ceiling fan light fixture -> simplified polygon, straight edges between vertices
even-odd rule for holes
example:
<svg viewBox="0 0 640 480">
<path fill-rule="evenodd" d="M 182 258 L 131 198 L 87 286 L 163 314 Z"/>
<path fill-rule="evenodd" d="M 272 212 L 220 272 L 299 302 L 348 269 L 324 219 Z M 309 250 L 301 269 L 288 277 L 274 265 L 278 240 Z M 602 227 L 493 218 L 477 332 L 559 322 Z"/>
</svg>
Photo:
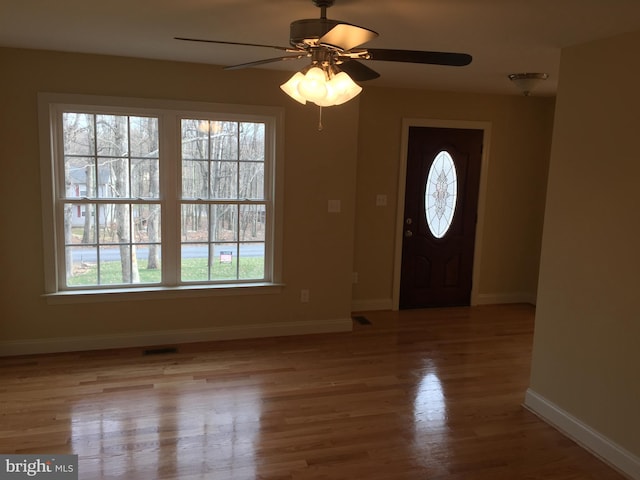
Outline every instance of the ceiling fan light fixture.
<svg viewBox="0 0 640 480">
<path fill-rule="evenodd" d="M 324 107 L 340 105 L 352 99 L 362 91 L 362 87 L 353 81 L 347 73 L 326 65 L 311 64 L 312 65 L 295 74 L 285 83 L 279 86 L 285 93 L 295 100 L 304 105 L 309 101 L 319 106 Z"/>
<path fill-rule="evenodd" d="M 327 18 L 326 10 L 333 5 L 335 0 L 312 0 L 315 6 L 321 9 L 320 18 L 295 20 L 290 24 L 289 47 L 275 45 L 183 37 L 173 37 L 177 40 L 228 45 L 271 48 L 282 52 L 278 57 L 243 63 L 224 67 L 225 71 L 259 66 L 275 62 L 311 58 L 311 64 L 296 73 L 279 88 L 296 101 L 304 105 L 309 101 L 321 107 L 340 105 L 354 98 L 362 91 L 362 87 L 354 82 L 373 80 L 381 75 L 365 65 L 361 61 L 379 60 L 383 61 L 433 65 L 456 66 L 467 66 L 472 60 L 471 55 L 461 53 L 375 48 L 371 49 L 357 48 L 377 37 L 378 32 L 346 22 Z"/>
<path fill-rule="evenodd" d="M 549 75 L 546 73 L 516 73 L 508 75 L 508 77 L 525 96 L 529 96 L 532 91 L 536 88 L 541 81 L 548 79 Z"/>
</svg>

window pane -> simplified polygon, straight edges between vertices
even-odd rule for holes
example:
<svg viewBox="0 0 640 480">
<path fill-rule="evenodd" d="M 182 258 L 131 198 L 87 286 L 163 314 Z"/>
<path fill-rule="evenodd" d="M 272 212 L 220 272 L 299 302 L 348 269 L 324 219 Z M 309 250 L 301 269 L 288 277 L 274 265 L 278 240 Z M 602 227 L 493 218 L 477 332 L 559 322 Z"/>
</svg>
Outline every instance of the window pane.
<svg viewBox="0 0 640 480">
<path fill-rule="evenodd" d="M 130 156 L 135 157 L 158 158 L 159 154 L 158 139 L 158 119 L 150 117 L 130 117 L 130 127 L 131 149 Z"/>
<path fill-rule="evenodd" d="M 65 245 L 78 244 L 92 244 L 96 243 L 95 232 L 95 205 L 91 204 L 70 204 L 68 203 L 64 205 L 64 219 Z"/>
<path fill-rule="evenodd" d="M 66 156 L 64 163 L 65 193 L 65 198 L 81 198 L 86 197 L 91 198 L 95 198 L 95 167 L 93 158 L 87 157 L 72 157 Z"/>
<path fill-rule="evenodd" d="M 205 161 L 198 161 L 182 160 L 182 198 L 199 198 L 204 199 L 208 198 L 209 182 L 209 162 Z"/>
<path fill-rule="evenodd" d="M 140 283 L 160 283 L 162 279 L 161 276 L 161 249 L 159 244 L 151 244 L 136 247 L 136 252 L 138 271 Z"/>
<path fill-rule="evenodd" d="M 245 280 L 254 279 L 264 279 L 265 272 L 264 267 L 264 262 L 265 248 L 264 243 L 240 243 L 239 262 L 239 279 Z"/>
<path fill-rule="evenodd" d="M 129 198 L 129 162 L 127 158 L 98 158 L 98 180 L 97 185 L 99 198 Z"/>
<path fill-rule="evenodd" d="M 160 206 L 156 204 L 137 204 L 131 206 L 133 215 L 132 222 L 134 229 L 134 241 L 137 243 L 155 243 L 161 241 L 161 229 Z"/>
<path fill-rule="evenodd" d="M 240 124 L 240 160 L 256 160 L 263 161 L 264 159 L 265 145 L 265 125 L 262 123 L 248 123 L 244 122 Z"/>
<path fill-rule="evenodd" d="M 211 263 L 211 281 L 237 280 L 237 244 L 233 243 L 217 243 L 212 248 L 213 255 Z"/>
<path fill-rule="evenodd" d="M 99 253 L 100 257 L 99 264 L 99 283 L 102 285 L 110 285 L 126 283 L 130 283 L 130 280 L 125 282 L 124 277 L 125 271 L 128 273 L 130 266 L 130 245 L 123 245 L 122 248 L 118 246 L 99 247 Z M 123 259 L 127 263 L 123 270 Z M 122 256 L 122 250 L 124 250 L 124 256 Z"/>
<path fill-rule="evenodd" d="M 211 199 L 234 199 L 238 198 L 237 193 L 237 178 L 238 166 L 237 162 L 219 161 L 213 161 L 211 164 L 211 175 L 212 179 L 211 186 Z"/>
<path fill-rule="evenodd" d="M 211 205 L 210 209 L 211 213 L 211 225 L 210 240 L 215 242 L 226 241 L 235 241 L 238 239 L 237 232 L 238 205 L 222 204 L 219 205 Z"/>
<path fill-rule="evenodd" d="M 98 281 L 97 270 L 97 247 L 66 247 L 67 281 L 67 285 L 72 286 L 93 285 L 97 285 Z"/>
<path fill-rule="evenodd" d="M 220 160 L 238 160 L 238 122 L 214 122 L 214 128 L 211 133 L 210 156 L 211 159 Z"/>
<path fill-rule="evenodd" d="M 260 162 L 240 162 L 240 191 L 239 198 L 244 199 L 264 199 L 264 164 Z"/>
<path fill-rule="evenodd" d="M 90 114 L 76 113 L 63 113 L 63 145 L 65 155 L 95 155 L 95 150 L 94 115 Z"/>
<path fill-rule="evenodd" d="M 129 154 L 128 129 L 127 116 L 107 115 L 96 115 L 97 154 L 103 156 L 108 156 L 121 157 Z"/>
<path fill-rule="evenodd" d="M 158 160 L 151 160 L 133 159 L 131 162 L 131 189 L 133 198 L 159 198 L 159 169 Z"/>
<path fill-rule="evenodd" d="M 183 244 L 181 248 L 181 281 L 209 281 L 209 248 L 207 244 Z"/>
<path fill-rule="evenodd" d="M 266 209 L 264 205 L 240 205 L 240 241 L 265 241 L 265 231 Z"/>
<path fill-rule="evenodd" d="M 181 236 L 183 242 L 199 242 L 208 241 L 209 229 L 208 205 L 198 204 L 182 204 L 181 227 Z"/>
<path fill-rule="evenodd" d="M 114 244 L 123 243 L 128 243 L 131 241 L 130 226 L 130 206 L 126 204 L 104 204 L 99 206 L 99 214 L 98 218 L 99 226 L 99 243 L 104 244 L 110 243 Z"/>
<path fill-rule="evenodd" d="M 181 150 L 183 159 L 208 159 L 209 141 L 209 122 L 205 120 L 183 119 L 181 122 Z"/>
</svg>

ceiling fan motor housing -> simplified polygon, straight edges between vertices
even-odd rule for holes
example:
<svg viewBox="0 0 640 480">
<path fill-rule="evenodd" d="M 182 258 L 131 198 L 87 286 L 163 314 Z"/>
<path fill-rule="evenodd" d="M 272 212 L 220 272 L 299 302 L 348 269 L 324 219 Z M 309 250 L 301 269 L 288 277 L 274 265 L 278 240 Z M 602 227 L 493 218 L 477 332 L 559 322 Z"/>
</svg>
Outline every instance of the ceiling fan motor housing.
<svg viewBox="0 0 640 480">
<path fill-rule="evenodd" d="M 472 60 L 471 55 L 458 53 L 374 48 L 355 48 L 372 40 L 379 35 L 375 31 L 346 22 L 328 19 L 326 13 L 328 8 L 334 4 L 334 0 L 312 0 L 313 4 L 321 10 L 320 18 L 295 20 L 290 25 L 290 48 L 274 45 L 179 37 L 174 37 L 179 40 L 220 44 L 273 48 L 291 54 L 273 58 L 224 67 L 228 69 L 234 69 L 258 66 L 278 61 L 310 57 L 311 66 L 320 66 L 327 71 L 341 71 L 356 80 L 371 80 L 379 77 L 378 73 L 361 63 L 360 60 L 380 60 L 384 61 L 454 66 L 468 65 Z"/>
<path fill-rule="evenodd" d="M 312 0 L 315 6 L 319 7 L 320 8 L 326 8 L 331 7 L 334 3 L 335 0 Z"/>
<path fill-rule="evenodd" d="M 304 48 L 309 45 L 309 41 L 313 41 L 318 39 L 323 36 L 335 26 L 345 22 L 324 18 L 319 18 L 317 19 L 303 19 L 295 21 L 290 24 L 290 44 L 295 47 Z"/>
</svg>

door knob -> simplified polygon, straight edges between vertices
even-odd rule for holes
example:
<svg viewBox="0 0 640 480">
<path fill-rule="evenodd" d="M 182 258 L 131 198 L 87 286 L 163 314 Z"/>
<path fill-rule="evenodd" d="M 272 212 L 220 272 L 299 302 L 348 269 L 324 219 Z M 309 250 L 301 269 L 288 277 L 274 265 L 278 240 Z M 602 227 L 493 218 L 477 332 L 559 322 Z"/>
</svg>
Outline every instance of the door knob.
<svg viewBox="0 0 640 480">
<path fill-rule="evenodd" d="M 409 238 L 413 236 L 413 234 L 411 230 L 405 230 L 404 234 L 405 238 Z"/>
</svg>

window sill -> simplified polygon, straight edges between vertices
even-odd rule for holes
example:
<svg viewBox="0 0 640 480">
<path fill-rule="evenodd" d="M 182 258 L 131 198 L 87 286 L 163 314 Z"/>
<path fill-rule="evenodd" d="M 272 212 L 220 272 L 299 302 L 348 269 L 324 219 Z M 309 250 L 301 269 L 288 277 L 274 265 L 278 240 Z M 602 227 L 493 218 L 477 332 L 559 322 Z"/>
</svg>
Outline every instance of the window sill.
<svg viewBox="0 0 640 480">
<path fill-rule="evenodd" d="M 48 304 L 65 304 L 129 301 L 144 300 L 149 300 L 219 296 L 229 296 L 275 294 L 280 294 L 285 284 L 277 283 L 249 283 L 245 284 L 198 285 L 194 286 L 166 287 L 122 288 L 99 290 L 72 290 L 46 294 L 42 295 L 46 300 Z"/>
</svg>

